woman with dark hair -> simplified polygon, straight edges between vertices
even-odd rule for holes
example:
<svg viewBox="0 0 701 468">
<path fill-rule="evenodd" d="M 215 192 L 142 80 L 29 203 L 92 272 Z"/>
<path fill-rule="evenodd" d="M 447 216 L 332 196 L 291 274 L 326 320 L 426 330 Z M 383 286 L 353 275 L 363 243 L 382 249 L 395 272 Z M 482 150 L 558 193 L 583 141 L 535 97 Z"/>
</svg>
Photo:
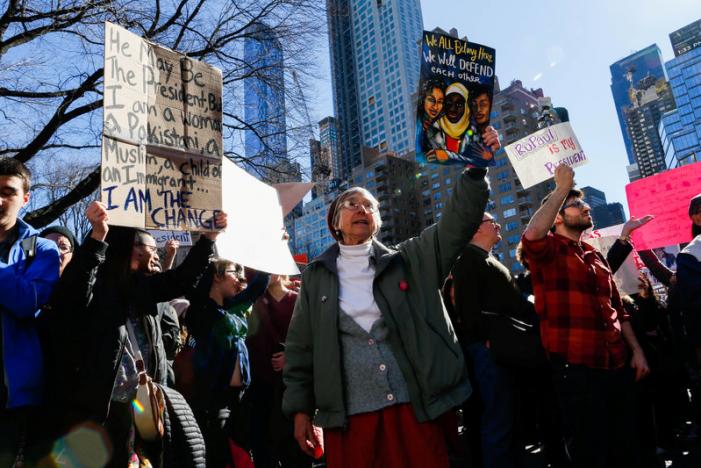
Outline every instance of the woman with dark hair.
<svg viewBox="0 0 701 468">
<path fill-rule="evenodd" d="M 433 135 L 439 129 L 431 127 L 440 118 L 443 112 L 444 102 L 445 85 L 442 80 L 433 77 L 422 84 L 417 110 L 416 137 L 416 144 L 417 152 L 421 154 L 431 149 L 431 142 Z"/>
<path fill-rule="evenodd" d="M 90 419 L 103 424 L 112 442 L 113 454 L 108 466 L 124 467 L 138 442 L 135 438 L 132 408 L 138 384 L 138 376 L 141 365 L 154 382 L 165 385 L 167 374 L 167 362 L 158 315 L 157 304 L 184 295 L 204 272 L 212 254 L 217 232 L 204 232 L 181 265 L 167 272 L 159 272 L 156 242 L 148 232 L 138 229 L 108 225 L 108 215 L 104 205 L 94 201 L 89 207 L 86 214 L 93 227 L 91 235 L 75 253 L 59 283 L 64 295 L 69 295 L 73 314 L 65 319 L 75 322 L 76 332 L 81 334 L 84 350 L 75 381 L 66 383 L 72 386 L 68 404 L 85 419 Z M 214 219 L 218 229 L 227 228 L 227 214 L 221 213 Z"/>
<path fill-rule="evenodd" d="M 229 438 L 239 446 L 248 447 L 247 433 L 248 421 L 241 408 L 241 398 L 245 389 L 251 384 L 249 356 L 245 341 L 248 329 L 246 312 L 257 297 L 265 291 L 268 278 L 266 274 L 258 273 L 248 289 L 243 267 L 227 259 L 216 258 L 212 260 L 194 292 L 189 298 L 191 303 L 185 322 L 189 331 L 193 377 L 190 393 L 186 395 L 205 438 L 207 449 L 207 466 L 216 468 L 235 464 L 231 458 Z"/>
</svg>

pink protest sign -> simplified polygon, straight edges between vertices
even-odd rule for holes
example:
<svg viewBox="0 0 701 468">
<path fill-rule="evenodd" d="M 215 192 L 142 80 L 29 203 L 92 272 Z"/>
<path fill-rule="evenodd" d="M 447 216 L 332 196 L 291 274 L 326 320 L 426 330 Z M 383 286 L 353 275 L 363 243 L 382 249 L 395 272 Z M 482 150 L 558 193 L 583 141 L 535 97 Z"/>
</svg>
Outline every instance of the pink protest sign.
<svg viewBox="0 0 701 468">
<path fill-rule="evenodd" d="M 631 216 L 641 217 L 648 214 L 653 214 L 656 218 L 633 233 L 632 238 L 637 250 L 643 250 L 676 244 L 691 241 L 691 223 L 688 213 L 689 200 L 701 191 L 701 162 L 674 169 L 630 183 L 626 187 L 626 193 Z"/>
</svg>

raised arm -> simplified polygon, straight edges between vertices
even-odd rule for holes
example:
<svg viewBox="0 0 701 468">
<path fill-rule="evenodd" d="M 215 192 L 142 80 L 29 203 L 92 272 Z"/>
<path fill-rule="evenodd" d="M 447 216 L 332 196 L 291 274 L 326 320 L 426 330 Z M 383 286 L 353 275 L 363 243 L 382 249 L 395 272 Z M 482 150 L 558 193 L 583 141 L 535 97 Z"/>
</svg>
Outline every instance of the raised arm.
<svg viewBox="0 0 701 468">
<path fill-rule="evenodd" d="M 574 184 L 574 170 L 565 164 L 561 164 L 555 169 L 554 178 L 556 187 L 547 200 L 536 212 L 532 217 L 524 233 L 524 237 L 531 241 L 537 240 L 545 238 L 550 229 L 553 225 L 557 215 Z"/>
</svg>

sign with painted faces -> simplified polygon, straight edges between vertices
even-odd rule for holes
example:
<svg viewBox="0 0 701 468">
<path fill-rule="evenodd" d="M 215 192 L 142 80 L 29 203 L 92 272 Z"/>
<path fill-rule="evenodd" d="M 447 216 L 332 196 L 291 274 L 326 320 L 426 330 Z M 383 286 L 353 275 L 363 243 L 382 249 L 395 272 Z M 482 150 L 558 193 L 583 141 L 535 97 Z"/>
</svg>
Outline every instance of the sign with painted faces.
<svg viewBox="0 0 701 468">
<path fill-rule="evenodd" d="M 424 31 L 422 41 L 422 57 L 416 119 L 416 148 L 417 162 L 422 163 L 474 165 L 482 168 L 494 164 L 494 155 L 482 141 L 482 134 L 489 124 L 492 102 L 495 74 L 495 49 L 435 32 Z"/>
</svg>

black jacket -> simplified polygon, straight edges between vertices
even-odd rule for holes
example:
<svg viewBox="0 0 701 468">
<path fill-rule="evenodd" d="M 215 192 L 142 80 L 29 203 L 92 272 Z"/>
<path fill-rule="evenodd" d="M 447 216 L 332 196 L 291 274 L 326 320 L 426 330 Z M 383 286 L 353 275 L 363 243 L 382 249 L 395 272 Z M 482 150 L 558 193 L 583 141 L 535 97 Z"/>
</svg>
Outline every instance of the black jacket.
<svg viewBox="0 0 701 468">
<path fill-rule="evenodd" d="M 63 315 L 75 332 L 82 351 L 75 379 L 69 392 L 70 404 L 86 416 L 103 422 L 107 415 L 112 391 L 128 335 L 126 328 L 127 311 L 131 308 L 142 320 L 148 337 L 152 345 L 149 374 L 157 383 L 166 384 L 167 362 L 157 304 L 184 295 L 204 272 L 213 253 L 214 243 L 202 236 L 181 264 L 175 269 L 150 276 L 134 274 L 126 291 L 104 278 L 100 278 L 99 267 L 104 261 L 107 244 L 89 238 L 76 252 L 60 281 L 58 287 L 62 292 L 56 297 L 57 309 L 67 312 Z"/>
</svg>

